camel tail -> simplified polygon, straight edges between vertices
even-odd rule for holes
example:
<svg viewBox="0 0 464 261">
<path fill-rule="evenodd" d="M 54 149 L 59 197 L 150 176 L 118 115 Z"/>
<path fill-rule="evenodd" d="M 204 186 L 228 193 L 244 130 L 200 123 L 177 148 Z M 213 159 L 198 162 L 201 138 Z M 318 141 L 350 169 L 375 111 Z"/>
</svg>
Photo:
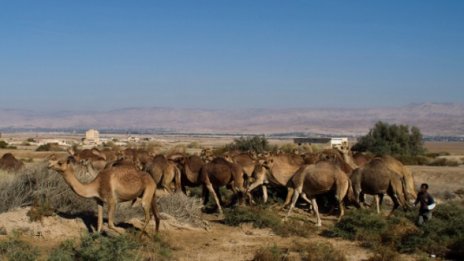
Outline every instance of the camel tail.
<svg viewBox="0 0 464 261">
<path fill-rule="evenodd" d="M 358 199 L 356 199 L 355 194 L 354 192 L 352 183 L 350 179 L 348 179 L 348 189 L 346 197 L 347 197 L 348 201 L 355 205 L 356 208 L 360 208 L 361 207 L 359 203 Z"/>
<path fill-rule="evenodd" d="M 176 165 L 175 170 L 175 178 L 174 176 L 175 182 L 176 192 L 181 191 L 181 173 L 178 167 Z"/>
</svg>

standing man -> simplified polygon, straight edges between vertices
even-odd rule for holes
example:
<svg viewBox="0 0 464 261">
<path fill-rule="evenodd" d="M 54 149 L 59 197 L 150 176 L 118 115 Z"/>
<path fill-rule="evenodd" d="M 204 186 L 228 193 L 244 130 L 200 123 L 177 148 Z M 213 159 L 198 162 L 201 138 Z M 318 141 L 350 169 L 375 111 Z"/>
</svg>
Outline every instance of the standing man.
<svg viewBox="0 0 464 261">
<path fill-rule="evenodd" d="M 418 193 L 417 198 L 414 204 L 416 207 L 419 202 L 420 204 L 418 222 L 417 221 L 418 225 L 423 225 L 424 223 L 432 218 L 432 211 L 436 205 L 434 200 L 432 196 L 428 193 L 428 188 L 429 188 L 428 184 L 424 183 L 423 183 L 420 188 L 420 192 Z"/>
</svg>

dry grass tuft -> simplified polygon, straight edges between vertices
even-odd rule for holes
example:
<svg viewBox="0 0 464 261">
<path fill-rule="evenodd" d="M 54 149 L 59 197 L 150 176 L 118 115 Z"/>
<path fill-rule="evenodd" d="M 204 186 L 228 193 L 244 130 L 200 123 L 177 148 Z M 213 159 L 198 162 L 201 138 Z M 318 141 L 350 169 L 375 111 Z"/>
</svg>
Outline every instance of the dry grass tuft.
<svg viewBox="0 0 464 261">
<path fill-rule="evenodd" d="M 202 218 L 202 213 L 201 209 L 203 206 L 200 199 L 193 197 L 189 197 L 182 193 L 176 193 L 171 195 L 159 198 L 158 200 L 158 204 L 162 213 L 165 213 L 173 217 L 178 221 L 184 223 L 190 224 L 196 227 L 207 228 L 209 227 L 209 223 Z"/>
</svg>

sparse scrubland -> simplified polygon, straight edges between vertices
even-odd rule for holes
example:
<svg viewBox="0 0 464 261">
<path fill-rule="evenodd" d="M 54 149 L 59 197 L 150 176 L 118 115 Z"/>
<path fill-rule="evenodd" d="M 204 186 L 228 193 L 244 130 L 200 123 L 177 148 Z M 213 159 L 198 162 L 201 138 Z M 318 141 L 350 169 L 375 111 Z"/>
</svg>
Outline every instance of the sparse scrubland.
<svg viewBox="0 0 464 261">
<path fill-rule="evenodd" d="M 373 209 L 349 209 L 339 223 L 327 217 L 322 228 L 315 227 L 314 217 L 300 209 L 285 219 L 286 210 L 280 210 L 286 191 L 285 187 L 275 187 L 269 186 L 269 203 L 261 204 L 261 190 L 253 191 L 257 205 L 226 206 L 223 219 L 209 212 L 213 202 L 212 197 L 208 206 L 203 206 L 201 200 L 201 187 L 190 187 L 188 195 L 181 193 L 158 197 L 157 202 L 162 214 L 162 222 L 171 224 L 166 230 L 176 230 L 179 235 L 190 229 L 200 229 L 203 239 L 196 242 L 195 232 L 190 233 L 193 249 L 198 252 L 203 247 L 211 248 L 214 253 L 223 236 L 230 241 L 225 248 L 252 247 L 237 242 L 261 233 L 269 235 L 267 243 L 261 243 L 258 235 L 252 250 L 248 249 L 247 260 L 356 260 L 339 243 L 348 244 L 357 251 L 365 251 L 369 254 L 362 254 L 363 260 L 402 260 L 406 258 L 427 260 L 430 255 L 453 260 L 464 260 L 464 208 L 462 188 L 448 191 L 441 187 L 434 195 L 442 200 L 434 211 L 432 220 L 422 226 L 416 226 L 417 211 L 396 211 L 392 217 L 377 214 Z M 105 232 L 101 234 L 94 233 L 96 222 L 96 205 L 94 201 L 78 197 L 59 174 L 48 169 L 46 162 L 30 160 L 25 167 L 15 171 L 0 170 L 0 214 L 20 208 L 28 207 L 27 217 L 30 222 L 41 223 L 51 217 L 75 220 L 90 218 L 92 226 L 86 232 L 57 243 L 46 252 L 28 239 L 29 234 L 21 230 L 8 232 L 0 223 L 0 260 L 171 260 L 179 259 L 175 252 L 185 251 L 181 236 L 175 236 L 162 230 L 157 236 L 151 231 L 139 238 L 137 226 L 132 223 L 124 223 L 134 219 L 143 219 L 143 212 L 137 203 L 133 207 L 130 202 L 119 205 L 116 212 L 116 223 L 126 227 L 126 233 L 119 235 Z M 279 154 L 293 154 L 315 153 L 322 151 L 321 147 L 313 145 L 298 146 L 292 143 L 270 144 L 264 136 L 238 138 L 225 145 L 213 148 L 213 156 L 233 151 L 254 152 L 254 156 L 261 157 L 269 152 Z M 405 162 L 439 167 L 460 165 L 453 156 L 442 152 L 431 152 L 411 147 L 414 142 L 409 142 L 408 150 L 416 152 L 397 156 Z M 149 141 L 139 144 L 138 148 L 152 153 L 179 154 L 201 150 L 201 144 L 195 141 L 166 146 L 162 143 Z M 84 183 L 93 179 L 97 173 L 78 163 L 75 176 Z M 232 191 L 224 186 L 219 190 L 226 202 L 234 202 Z M 330 208 L 330 200 L 322 198 L 319 210 L 326 213 Z M 402 126 L 388 126 L 384 129 L 405 130 Z M 113 144 L 107 143 L 105 149 L 122 149 Z M 418 138 L 420 133 L 415 130 L 408 134 Z M 221 234 L 207 234 L 219 227 Z M 243 230 L 240 239 L 234 237 Z M 448 168 L 458 171 L 460 168 Z M 44 148 L 48 151 L 54 148 Z M 432 169 L 436 167 L 421 167 Z"/>
</svg>

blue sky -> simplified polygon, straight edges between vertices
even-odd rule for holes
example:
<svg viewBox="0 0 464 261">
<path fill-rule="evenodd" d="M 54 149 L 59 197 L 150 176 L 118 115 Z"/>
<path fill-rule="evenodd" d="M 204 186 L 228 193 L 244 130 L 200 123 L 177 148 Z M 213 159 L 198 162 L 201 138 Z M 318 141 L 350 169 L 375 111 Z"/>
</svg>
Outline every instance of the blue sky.
<svg viewBox="0 0 464 261">
<path fill-rule="evenodd" d="M 0 108 L 48 110 L 104 110 L 127 107 L 163 106 L 189 108 L 226 108 L 351 107 L 394 106 L 423 102 L 464 102 L 464 1 L 229 1 L 223 0 L 201 1 L 12 1 L 0 1 Z"/>
</svg>

